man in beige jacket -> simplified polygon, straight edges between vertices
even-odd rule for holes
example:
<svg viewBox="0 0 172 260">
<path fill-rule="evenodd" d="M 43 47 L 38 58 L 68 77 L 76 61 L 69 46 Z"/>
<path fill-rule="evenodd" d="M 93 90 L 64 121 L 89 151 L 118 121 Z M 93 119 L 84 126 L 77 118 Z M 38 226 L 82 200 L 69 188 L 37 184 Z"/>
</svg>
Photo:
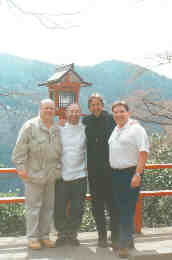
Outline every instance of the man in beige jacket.
<svg viewBox="0 0 172 260">
<path fill-rule="evenodd" d="M 40 249 L 42 245 L 49 248 L 54 247 L 53 242 L 49 240 L 50 225 L 52 221 L 54 202 L 54 186 L 55 180 L 61 176 L 60 170 L 61 166 L 61 156 L 62 148 L 58 129 L 53 120 L 55 113 L 55 106 L 53 101 L 49 99 L 41 100 L 40 107 L 40 115 L 26 122 L 20 131 L 12 156 L 12 160 L 16 166 L 19 175 L 24 181 L 25 186 L 26 208 L 26 222 L 27 228 L 28 246 L 33 249 Z"/>
</svg>

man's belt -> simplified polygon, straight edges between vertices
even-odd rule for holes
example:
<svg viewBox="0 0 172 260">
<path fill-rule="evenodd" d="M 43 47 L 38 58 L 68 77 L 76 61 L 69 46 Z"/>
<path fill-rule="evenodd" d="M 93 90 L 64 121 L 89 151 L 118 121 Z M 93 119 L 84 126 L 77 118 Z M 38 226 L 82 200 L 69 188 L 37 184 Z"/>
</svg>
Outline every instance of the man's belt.
<svg viewBox="0 0 172 260">
<path fill-rule="evenodd" d="M 135 170 L 137 166 L 131 166 L 133 167 L 121 168 L 111 168 L 115 171 L 120 171 L 118 172 L 122 171 L 120 172 L 125 171 Z"/>
</svg>

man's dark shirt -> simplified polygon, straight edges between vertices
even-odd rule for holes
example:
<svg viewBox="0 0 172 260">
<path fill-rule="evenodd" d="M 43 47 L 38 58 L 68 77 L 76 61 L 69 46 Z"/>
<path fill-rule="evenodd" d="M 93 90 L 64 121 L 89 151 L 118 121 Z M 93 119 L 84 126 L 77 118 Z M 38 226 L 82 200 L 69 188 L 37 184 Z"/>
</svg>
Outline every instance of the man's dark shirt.
<svg viewBox="0 0 172 260">
<path fill-rule="evenodd" d="M 96 174 L 97 170 L 100 169 L 102 173 L 103 174 L 107 174 L 106 170 L 110 168 L 109 165 L 109 151 L 108 140 L 115 126 L 115 123 L 112 115 L 105 111 L 102 111 L 99 117 L 93 116 L 95 115 L 90 115 L 83 118 L 83 123 L 86 127 L 87 147 L 87 161 L 88 173 L 89 177 Z M 104 169 L 104 171 L 101 170 Z"/>
</svg>

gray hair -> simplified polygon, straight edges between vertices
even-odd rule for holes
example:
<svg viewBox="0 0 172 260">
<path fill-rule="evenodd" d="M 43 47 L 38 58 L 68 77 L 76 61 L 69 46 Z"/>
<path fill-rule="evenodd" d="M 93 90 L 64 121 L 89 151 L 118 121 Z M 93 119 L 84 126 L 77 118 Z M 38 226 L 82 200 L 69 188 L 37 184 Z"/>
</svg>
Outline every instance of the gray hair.
<svg viewBox="0 0 172 260">
<path fill-rule="evenodd" d="M 68 105 L 66 109 L 66 111 L 69 111 L 72 106 L 77 106 L 80 110 L 81 112 L 81 108 L 80 104 L 76 103 L 71 103 L 73 104 Z"/>
</svg>

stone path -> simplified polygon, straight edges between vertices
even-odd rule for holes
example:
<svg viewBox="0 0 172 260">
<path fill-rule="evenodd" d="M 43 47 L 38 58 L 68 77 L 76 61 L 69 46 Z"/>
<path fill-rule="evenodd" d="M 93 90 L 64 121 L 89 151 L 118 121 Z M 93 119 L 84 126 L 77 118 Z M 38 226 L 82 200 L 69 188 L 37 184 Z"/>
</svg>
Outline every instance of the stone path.
<svg viewBox="0 0 172 260">
<path fill-rule="evenodd" d="M 27 248 L 27 241 L 26 237 L 4 237 L 0 238 L 0 260 L 52 260 L 112 260 L 119 260 L 118 256 L 114 254 L 111 248 L 102 249 L 97 247 L 96 243 L 97 243 L 96 239 L 97 237 L 95 232 L 88 232 L 84 233 L 80 233 L 79 238 L 81 242 L 81 247 L 75 247 L 65 246 L 60 248 L 48 249 L 44 248 L 38 251 L 34 251 Z M 159 229 L 143 229 L 143 233 L 140 235 L 136 235 L 135 242 L 136 250 L 131 250 L 129 260 L 172 260 L 172 228 L 161 228 Z M 53 236 L 52 239 L 56 239 Z"/>
</svg>

